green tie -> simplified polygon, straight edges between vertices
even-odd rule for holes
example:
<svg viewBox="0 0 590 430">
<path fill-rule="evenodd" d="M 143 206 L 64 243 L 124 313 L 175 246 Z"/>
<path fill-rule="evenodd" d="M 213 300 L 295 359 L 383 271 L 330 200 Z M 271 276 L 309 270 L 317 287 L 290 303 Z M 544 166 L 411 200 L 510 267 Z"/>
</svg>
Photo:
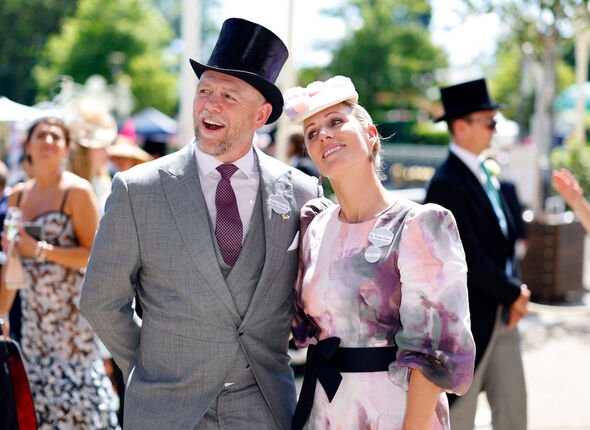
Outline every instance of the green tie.
<svg viewBox="0 0 590 430">
<path fill-rule="evenodd" d="M 508 233 L 507 223 L 505 215 L 503 210 L 503 206 L 502 201 L 498 192 L 491 179 L 491 176 L 489 172 L 486 168 L 483 162 L 480 164 L 482 169 L 485 174 L 486 178 L 486 184 L 484 188 L 488 197 L 491 202 L 502 231 L 506 237 Z"/>
</svg>

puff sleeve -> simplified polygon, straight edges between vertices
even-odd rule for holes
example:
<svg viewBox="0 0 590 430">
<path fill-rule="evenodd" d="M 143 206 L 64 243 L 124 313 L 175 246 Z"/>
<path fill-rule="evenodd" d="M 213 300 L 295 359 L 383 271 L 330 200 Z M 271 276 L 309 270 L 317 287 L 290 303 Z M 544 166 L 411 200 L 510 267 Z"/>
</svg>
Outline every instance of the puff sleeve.
<svg viewBox="0 0 590 430">
<path fill-rule="evenodd" d="M 470 327 L 467 285 L 467 269 L 464 252 L 455 220 L 451 212 L 437 205 L 429 204 L 416 207 L 405 218 L 400 240 L 398 263 L 401 283 L 400 328 L 395 338 L 398 349 L 397 361 L 389 368 L 393 379 L 407 379 L 407 369 L 419 368 L 428 379 L 446 391 L 461 395 L 467 391 L 471 383 L 474 369 L 475 347 Z"/>
</svg>

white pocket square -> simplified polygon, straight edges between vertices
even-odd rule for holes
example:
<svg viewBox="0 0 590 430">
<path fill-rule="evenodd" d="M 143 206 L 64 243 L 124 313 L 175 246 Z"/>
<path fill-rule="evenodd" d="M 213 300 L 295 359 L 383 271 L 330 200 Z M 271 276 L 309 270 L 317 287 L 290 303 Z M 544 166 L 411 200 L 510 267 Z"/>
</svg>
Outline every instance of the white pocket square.
<svg viewBox="0 0 590 430">
<path fill-rule="evenodd" d="M 298 249 L 299 243 L 299 232 L 298 230 L 292 242 L 288 248 L 287 251 L 290 251 Z"/>
</svg>

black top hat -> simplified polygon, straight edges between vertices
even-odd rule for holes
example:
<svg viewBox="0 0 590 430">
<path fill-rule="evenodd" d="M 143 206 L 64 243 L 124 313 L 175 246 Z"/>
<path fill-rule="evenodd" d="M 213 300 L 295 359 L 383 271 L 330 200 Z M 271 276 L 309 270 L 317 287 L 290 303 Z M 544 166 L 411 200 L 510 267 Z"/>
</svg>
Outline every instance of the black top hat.
<svg viewBox="0 0 590 430">
<path fill-rule="evenodd" d="M 443 88 L 441 88 L 441 97 L 445 113 L 434 120 L 436 122 L 461 117 L 477 111 L 499 109 L 504 107 L 504 105 L 495 103 L 490 97 L 487 88 L 485 79 L 479 79 Z"/>
<path fill-rule="evenodd" d="M 277 77 L 288 56 L 288 49 L 278 36 L 263 26 L 243 19 L 235 18 L 229 18 L 223 24 L 218 39 L 211 55 L 206 65 L 201 64 L 194 60 L 189 60 L 198 78 L 206 70 L 213 70 L 234 76 L 245 81 L 257 89 L 272 106 L 272 112 L 266 124 L 276 121 L 282 113 L 283 105 L 283 98 L 281 92 L 274 84 Z"/>
</svg>

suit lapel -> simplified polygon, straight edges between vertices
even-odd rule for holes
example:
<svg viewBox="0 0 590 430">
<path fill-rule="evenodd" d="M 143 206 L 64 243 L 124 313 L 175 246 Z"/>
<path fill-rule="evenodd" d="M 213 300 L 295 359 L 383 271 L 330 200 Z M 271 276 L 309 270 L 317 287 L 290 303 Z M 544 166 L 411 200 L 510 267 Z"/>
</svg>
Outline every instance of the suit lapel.
<svg viewBox="0 0 590 430">
<path fill-rule="evenodd" d="M 509 235 L 512 237 L 516 237 L 516 223 L 514 219 L 515 214 L 512 213 L 511 208 L 506 199 L 503 193 L 501 187 L 498 191 L 503 207 L 503 211 L 505 215 L 507 222 Z"/>
<path fill-rule="evenodd" d="M 294 198 L 291 171 L 279 162 L 256 150 L 257 159 L 259 164 L 263 210 L 265 237 L 265 263 L 253 297 L 243 321 L 244 325 L 253 313 L 256 306 L 272 284 L 280 269 L 289 244 L 289 233 L 293 228 L 290 224 L 298 221 L 298 215 Z M 283 217 L 272 209 L 269 198 L 274 195 L 279 195 L 288 201 L 291 207 L 291 211 Z"/>
<path fill-rule="evenodd" d="M 469 195 L 474 196 L 476 200 L 474 204 L 484 207 L 487 215 L 493 222 L 492 224 L 496 226 L 498 234 L 506 240 L 491 202 L 481 184 L 473 173 L 456 155 L 451 152 L 449 157 L 454 169 L 458 172 L 459 176 L 466 187 L 470 190 Z"/>
<path fill-rule="evenodd" d="M 181 235 L 195 266 L 221 301 L 230 311 L 238 323 L 240 318 L 235 304 L 219 267 L 211 232 L 209 213 L 203 196 L 194 153 L 194 144 L 190 144 L 179 151 L 177 163 L 171 166 L 168 171 L 160 170 L 160 177 L 164 191 L 172 212 L 174 221 Z"/>
</svg>

